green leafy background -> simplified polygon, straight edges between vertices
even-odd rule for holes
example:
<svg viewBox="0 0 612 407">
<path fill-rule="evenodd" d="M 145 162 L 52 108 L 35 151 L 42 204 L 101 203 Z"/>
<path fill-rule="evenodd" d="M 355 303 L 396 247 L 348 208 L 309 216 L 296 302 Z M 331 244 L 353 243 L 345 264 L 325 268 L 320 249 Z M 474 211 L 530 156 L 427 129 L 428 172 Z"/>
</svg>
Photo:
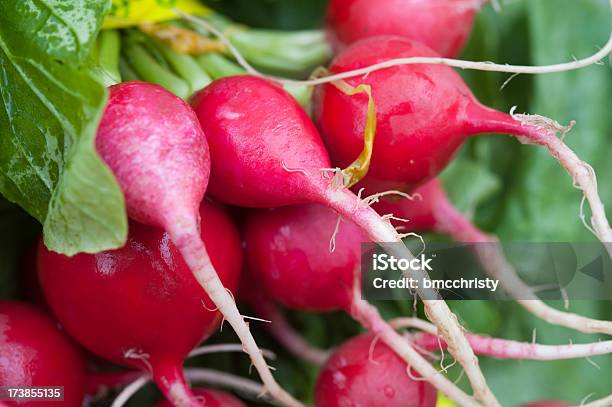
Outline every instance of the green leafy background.
<svg viewBox="0 0 612 407">
<path fill-rule="evenodd" d="M 102 87 L 79 68 L 96 27 L 79 23 L 67 32 L 60 23 L 71 11 L 61 7 L 61 1 L 0 2 L 0 92 L 4 108 L 0 110 L 0 191 L 12 201 L 16 201 L 47 227 L 56 238 L 68 236 L 56 244 L 68 251 L 82 245 L 73 233 L 89 233 L 88 239 L 98 245 L 120 241 L 124 233 L 124 213 L 116 187 L 91 150 L 91 139 L 105 95 Z M 509 240 L 573 241 L 594 240 L 578 219 L 580 192 L 572 187 L 571 179 L 546 152 L 537 147 L 522 145 L 507 136 L 477 138 L 466 145 L 459 157 L 443 175 L 443 181 L 455 203 L 485 229 Z M 552 117 L 564 124 L 576 119 L 577 124 L 566 140 L 572 148 L 595 168 L 605 206 L 612 207 L 612 70 L 606 59 L 605 64 L 570 73 L 516 77 L 501 89 L 509 75 L 468 71 L 461 73 L 481 101 L 506 112 L 516 105 L 518 110 Z M 467 59 L 488 60 L 518 64 L 550 64 L 590 55 L 606 42 L 611 22 L 608 0 L 506 0 L 498 14 L 488 6 L 479 14 L 472 38 L 463 56 Z M 612 392 L 612 361 L 609 356 L 592 358 L 597 367 L 585 359 L 559 362 L 502 361 L 483 357 L 481 362 L 491 386 L 505 406 L 517 406 L 524 402 L 553 396 L 578 404 L 587 394 L 596 399 Z M 539 342 L 552 344 L 595 340 L 594 336 L 583 335 L 536 320 L 514 304 L 466 301 L 451 304 L 466 326 L 473 331 L 513 339 L 530 341 L 535 328 Z M 291 29 L 320 28 L 326 0 L 206 0 L 207 4 L 236 20 L 257 27 Z M 36 233 L 35 222 L 15 205 L 0 202 L 0 226 L 4 232 L 0 245 L 0 294 L 6 297 L 22 297 L 18 273 L 25 249 L 31 245 Z M 292 323 L 314 344 L 324 347 L 335 346 L 360 329 L 343 314 L 318 315 L 289 313 Z M 278 352 L 277 377 L 288 390 L 309 402 L 317 370 L 284 353 L 256 324 L 251 324 L 260 343 Z M 57 25 L 51 35 L 36 35 L 28 46 L 16 47 L 24 38 L 11 21 L 32 8 L 13 5 L 26 3 L 41 12 L 41 26 Z M 188 362 L 247 375 L 249 367 L 243 355 L 211 355 Z M 16 143 L 5 137 L 11 126 L 19 124 L 29 129 L 28 133 L 47 140 L 46 151 L 29 158 L 19 146 L 36 147 L 32 139 L 25 136 Z M 572 301 L 569 310 L 598 318 L 612 319 L 611 302 Z M 411 314 L 411 304 L 387 301 L 376 304 L 386 317 Z M 72 86 L 54 89 L 55 99 L 46 101 L 36 96 L 36 87 L 55 86 L 50 78 L 59 78 Z M 160 396 L 150 387 L 133 398 L 131 406 L 149 405 Z M 56 56 L 56 64 L 37 66 L 27 56 L 43 52 Z M 105 2 L 79 1 L 86 10 L 100 12 Z M 227 329 L 212 342 L 236 341 L 234 335 Z M 79 161 L 70 161 L 78 147 L 86 150 Z M 101 206 L 92 199 L 107 198 L 103 212 L 96 212 Z M 20 80 L 16 68 L 21 68 L 31 81 Z M 67 167 L 69 176 L 60 177 L 60 167 Z M 53 211 L 71 205 L 71 211 Z M 38 125 L 43 122 L 52 124 L 49 128 Z M 457 377 L 460 372 L 453 370 L 450 377 Z M 108 399 L 100 401 L 98 405 L 108 405 Z M 110 227 L 100 225 L 103 218 Z"/>
</svg>

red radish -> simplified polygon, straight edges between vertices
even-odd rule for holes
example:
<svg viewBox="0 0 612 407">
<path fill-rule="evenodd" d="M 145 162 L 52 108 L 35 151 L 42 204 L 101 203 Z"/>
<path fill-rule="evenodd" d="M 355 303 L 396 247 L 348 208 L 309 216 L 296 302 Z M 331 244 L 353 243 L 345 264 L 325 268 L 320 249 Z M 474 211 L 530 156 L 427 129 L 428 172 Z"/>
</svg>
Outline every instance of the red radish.
<svg viewBox="0 0 612 407">
<path fill-rule="evenodd" d="M 200 224 L 198 209 L 207 186 L 210 167 L 210 160 L 206 138 L 192 109 L 179 98 L 161 87 L 143 82 L 134 81 L 119 84 L 110 88 L 110 98 L 99 127 L 96 139 L 96 148 L 104 160 L 111 168 L 124 192 L 129 216 L 140 222 L 166 230 L 197 280 L 224 317 L 235 330 L 263 381 L 268 392 L 280 401 L 291 406 L 301 406 L 277 384 L 232 297 L 226 290 L 213 267 L 199 233 Z"/>
<path fill-rule="evenodd" d="M 58 324 L 47 315 L 30 305 L 25 303 L 10 301 L 0 301 L 0 387 L 22 387 L 41 386 L 64 387 L 64 400 L 61 404 L 68 407 L 78 407 L 82 405 L 85 393 L 85 361 L 84 356 L 76 344 L 63 332 L 58 328 Z M 37 407 L 54 406 L 58 405 L 58 401 L 31 401 L 19 403 L 20 406 Z"/>
<path fill-rule="evenodd" d="M 244 403 L 232 395 L 222 391 L 202 388 L 193 389 L 193 393 L 200 399 L 203 406 L 210 407 L 247 407 Z M 163 400 L 155 405 L 155 407 L 173 407 L 167 400 Z"/>
<path fill-rule="evenodd" d="M 402 242 L 393 227 L 342 185 L 332 181 L 327 170 L 332 166 L 317 131 L 305 112 L 294 99 L 279 86 L 261 77 L 242 75 L 217 80 L 195 95 L 192 102 L 210 146 L 212 159 L 210 193 L 222 201 L 245 207 L 273 207 L 301 203 L 319 203 L 329 206 L 362 228 L 373 242 Z M 440 329 L 450 346 L 448 351 L 464 366 L 478 398 L 492 405 L 499 405 L 488 388 L 472 351 L 459 324 L 443 301 L 428 300 L 440 298 L 435 291 L 419 288 L 418 292 L 430 318 Z M 419 363 L 414 359 L 412 364 L 422 375 L 442 378 L 423 358 Z M 399 257 L 410 258 L 412 254 L 402 245 L 386 245 L 387 249 Z M 464 404 L 474 405 L 473 400 L 457 395 Z M 406 357 L 415 358 L 419 356 L 411 347 Z M 429 278 L 422 272 L 415 272 L 414 277 L 421 279 Z"/>
<path fill-rule="evenodd" d="M 338 215 L 321 204 L 289 206 L 267 210 L 252 211 L 247 214 L 243 228 L 246 251 L 246 259 L 251 280 L 258 282 L 267 297 L 291 309 L 310 311 L 326 311 L 343 310 L 353 317 L 374 333 L 404 360 L 408 361 L 410 349 L 406 341 L 384 321 L 374 307 L 361 299 L 360 287 L 361 243 L 367 241 L 367 237 L 353 222 L 342 222 L 337 226 Z M 330 240 L 333 234 L 335 241 L 334 252 L 330 252 Z M 441 380 L 437 385 L 442 387 L 446 384 Z M 272 320 L 271 327 L 277 321 Z"/>
<path fill-rule="evenodd" d="M 496 237 L 488 234 L 481 230 L 455 208 L 448 198 L 437 178 L 426 183 L 415 190 L 415 200 L 402 199 L 393 201 L 383 198 L 372 206 L 382 215 L 391 214 L 408 222 L 392 220 L 397 226 L 403 227 L 406 231 L 415 232 L 433 231 L 448 235 L 457 241 L 479 243 L 473 247 L 480 257 L 484 270 L 492 276 L 499 279 L 505 289 L 526 309 L 535 315 L 550 323 L 578 330 L 587 333 L 604 333 L 612 336 L 612 322 L 603 320 L 597 320 L 572 313 L 558 310 L 541 301 L 523 281 L 517 276 L 512 267 L 505 259 L 501 248 L 496 250 L 498 241 Z"/>
<path fill-rule="evenodd" d="M 432 407 L 436 405 L 437 394 L 434 388 L 428 383 L 418 377 L 406 363 L 392 352 L 386 345 L 377 341 L 373 335 L 366 334 L 355 337 L 342 345 L 332 355 L 319 374 L 315 389 L 315 407 L 367 406 L 372 407 Z"/>
<path fill-rule="evenodd" d="M 353 222 L 341 222 L 335 235 L 335 250 L 330 254 L 330 243 L 339 216 L 329 209 L 319 204 L 289 206 L 262 211 L 251 211 L 247 216 L 243 229 L 246 251 L 246 259 L 249 271 L 258 283 L 273 300 L 291 309 L 317 312 L 343 310 L 350 314 L 354 303 L 355 280 L 358 275 L 361 261 L 361 243 L 369 241 L 367 237 Z"/>
<path fill-rule="evenodd" d="M 582 161 L 555 135 L 553 131 L 568 131 L 558 124 L 542 117 L 517 116 L 520 120 L 508 115 L 483 106 L 476 99 L 458 74 L 449 66 L 430 64 L 408 64 L 372 72 L 365 76 L 348 78 L 349 85 L 370 84 L 377 111 L 377 130 L 369 172 L 362 185 L 368 194 L 390 189 L 411 190 L 436 176 L 448 163 L 456 151 L 468 137 L 484 133 L 507 133 L 517 137 L 522 141 L 545 146 L 568 172 L 583 191 L 591 206 L 593 228 L 601 241 L 612 241 L 612 231 L 606 218 L 605 211 L 597 192 L 597 186 L 592 168 Z M 347 96 L 332 85 L 327 84 L 317 88 L 314 97 L 314 110 L 317 122 L 336 166 L 346 167 L 359 155 L 363 147 L 363 132 L 368 100 L 364 95 Z M 416 57 L 437 57 L 436 53 L 420 43 L 401 37 L 385 36 L 361 40 L 347 48 L 335 58 L 330 67 L 331 73 L 340 73 L 366 67 L 390 59 Z"/>
<path fill-rule="evenodd" d="M 487 0 L 377 0 L 376 4 L 368 0 L 330 0 L 327 10 L 327 29 L 329 38 L 334 48 L 338 50 L 360 39 L 381 35 L 397 35 L 418 41 L 426 45 L 444 57 L 455 57 L 460 53 L 468 39 L 472 27 L 475 14 Z"/>
<path fill-rule="evenodd" d="M 218 328 L 221 316 L 210 299 L 203 292 L 168 234 L 162 230 L 131 221 L 128 242 L 123 248 L 94 254 L 80 254 L 70 258 L 50 251 L 40 242 L 38 256 L 38 267 L 41 284 L 50 306 L 71 335 L 92 352 L 113 362 L 148 370 L 156 384 L 174 405 L 199 405 L 186 385 L 182 371 L 182 363 L 187 354 L 202 340 L 210 335 Z M 206 221 L 202 223 L 202 238 L 205 242 L 214 265 L 225 287 L 235 292 L 241 270 L 240 239 L 227 214 L 217 206 L 204 201 L 200 214 Z"/>
</svg>

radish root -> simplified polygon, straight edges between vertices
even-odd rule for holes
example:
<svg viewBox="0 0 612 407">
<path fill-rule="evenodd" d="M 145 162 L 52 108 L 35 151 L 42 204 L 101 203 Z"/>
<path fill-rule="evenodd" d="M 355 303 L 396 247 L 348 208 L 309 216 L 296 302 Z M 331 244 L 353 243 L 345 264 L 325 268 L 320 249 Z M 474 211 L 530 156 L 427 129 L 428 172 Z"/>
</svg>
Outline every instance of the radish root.
<svg viewBox="0 0 612 407">
<path fill-rule="evenodd" d="M 197 224 L 188 222 L 175 222 L 169 232 L 171 237 L 198 281 L 202 287 L 217 306 L 223 316 L 230 324 L 236 333 L 244 347 L 244 351 L 248 354 L 263 383 L 267 393 L 284 405 L 292 407 L 303 407 L 303 405 L 283 389 L 275 380 L 264 358 L 249 329 L 248 325 L 239 311 L 233 298 L 224 287 L 213 267 L 207 254 L 205 246 L 200 238 Z"/>
<path fill-rule="evenodd" d="M 444 394 L 457 403 L 462 406 L 469 407 L 481 405 L 474 398 L 464 392 L 437 370 L 407 341 L 382 319 L 376 308 L 360 298 L 358 291 L 354 296 L 351 312 L 354 318 L 381 340 L 388 346 L 413 369 L 422 376 L 416 380 L 426 380 Z"/>
<path fill-rule="evenodd" d="M 482 243 L 491 243 L 492 246 L 475 245 L 478 257 L 486 273 L 492 277 L 498 279 L 501 284 L 520 305 L 533 314 L 549 323 L 587 333 L 603 333 L 612 336 L 612 322 L 608 321 L 589 318 L 572 313 L 558 310 L 541 301 L 533 292 L 532 288 L 522 281 L 512 266 L 506 259 L 497 239 L 479 229 L 454 207 L 445 195 L 433 207 L 433 214 L 437 221 L 436 231 L 450 236 L 455 240 L 463 242 Z"/>
<path fill-rule="evenodd" d="M 592 214 L 591 221 L 592 228 L 587 226 L 604 245 L 612 259 L 612 229 L 606 216 L 604 206 L 598 193 L 596 176 L 592 167 L 580 159 L 563 141 L 563 137 L 572 127 L 573 123 L 566 127 L 561 126 L 557 122 L 539 115 L 519 115 L 511 113 L 513 118 L 522 124 L 525 130 L 525 136 L 531 141 L 547 148 L 552 156 L 556 158 L 573 179 L 576 186 L 583 191 L 585 199 L 589 202 Z M 561 132 L 561 139 L 556 136 L 556 132 Z M 585 217 L 581 214 L 581 220 Z"/>
<path fill-rule="evenodd" d="M 502 359 L 519 359 L 545 361 L 585 358 L 603 355 L 612 353 L 612 341 L 602 341 L 584 344 L 552 345 L 545 345 L 532 342 L 524 342 L 508 340 L 468 333 L 466 335 L 475 352 L 480 355 L 494 357 Z M 437 328 L 433 325 L 417 318 L 400 318 L 390 321 L 390 325 L 396 329 L 407 328 L 416 328 L 425 332 L 411 335 L 410 339 L 417 348 L 429 351 L 441 350 L 447 346 L 439 338 Z"/>
<path fill-rule="evenodd" d="M 440 297 L 437 291 L 420 286 L 416 292 L 422 300 L 427 317 L 438 327 L 444 339 L 449 345 L 449 352 L 464 368 L 472 386 L 475 397 L 487 406 L 500 406 L 487 384 L 479 365 L 478 360 L 470 346 L 456 317 Z M 356 197 L 348 189 L 338 190 L 329 187 L 327 191 L 327 203 L 343 217 L 352 220 L 365 231 L 373 242 L 390 242 L 402 244 L 391 244 L 379 243 L 386 252 L 398 258 L 413 259 L 412 255 L 389 222 L 384 220 L 371 208 Z M 429 280 L 427 273 L 421 270 L 412 270 L 411 276 L 421 281 Z M 432 372 L 421 372 L 415 364 L 411 365 L 425 377 L 430 377 Z M 467 400 L 460 398 L 464 401 L 455 400 L 462 405 Z M 452 393 L 449 397 L 458 396 L 460 395 Z"/>
<path fill-rule="evenodd" d="M 276 305 L 264 298 L 260 298 L 256 301 L 250 301 L 249 306 L 254 309 L 257 314 L 272 322 L 265 327 L 271 335 L 293 355 L 311 364 L 318 366 L 323 365 L 329 356 L 329 351 L 323 350 L 310 345 L 299 333 L 295 331 L 280 311 Z"/>
</svg>

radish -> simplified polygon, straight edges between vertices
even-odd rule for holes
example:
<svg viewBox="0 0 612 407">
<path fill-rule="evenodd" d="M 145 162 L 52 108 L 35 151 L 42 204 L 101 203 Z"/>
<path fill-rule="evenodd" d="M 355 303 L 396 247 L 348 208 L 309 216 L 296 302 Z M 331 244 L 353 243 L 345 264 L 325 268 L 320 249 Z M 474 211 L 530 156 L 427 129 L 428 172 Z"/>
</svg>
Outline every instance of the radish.
<svg viewBox="0 0 612 407">
<path fill-rule="evenodd" d="M 85 358 L 81 351 L 73 341 L 58 328 L 58 324 L 48 316 L 29 304 L 12 301 L 0 301 L 0 387 L 26 387 L 37 386 L 62 387 L 64 391 L 63 405 L 69 407 L 78 407 L 82 405 L 85 393 Z M 43 401 L 31 400 L 26 402 L 20 402 L 19 406 L 57 406 L 59 401 Z"/>
<path fill-rule="evenodd" d="M 472 27 L 475 14 L 487 0 L 378 0 L 375 4 L 368 0 L 331 0 L 328 5 L 326 17 L 328 37 L 334 48 L 338 50 L 360 39 L 381 35 L 396 35 L 409 38 L 420 42 L 430 47 L 442 56 L 455 57 L 460 53 L 468 39 Z"/>
<path fill-rule="evenodd" d="M 139 222 L 166 230 L 199 283 L 237 334 L 269 393 L 288 406 L 302 406 L 282 389 L 275 380 L 233 299 L 224 286 L 213 268 L 199 232 L 200 225 L 198 209 L 207 186 L 210 167 L 208 147 L 204 134 L 192 109 L 178 97 L 158 86 L 142 82 L 134 81 L 111 86 L 109 101 L 100 123 L 96 138 L 96 148 L 115 175 L 124 193 L 128 215 Z"/>
<path fill-rule="evenodd" d="M 449 162 L 457 150 L 468 137 L 484 133 L 507 133 L 515 136 L 522 142 L 544 145 L 568 172 L 583 191 L 591 206 L 593 230 L 602 242 L 612 241 L 612 231 L 606 218 L 605 211 L 597 192 L 596 181 L 592 168 L 580 160 L 554 133 L 569 130 L 543 117 L 521 115 L 513 116 L 490 109 L 480 104 L 458 74 L 451 68 L 443 65 L 414 64 L 395 66 L 369 73 L 365 76 L 345 79 L 350 85 L 365 84 L 371 87 L 377 110 L 377 131 L 368 175 L 361 185 L 370 193 L 392 189 L 411 190 L 437 175 Z M 364 95 L 347 96 L 332 85 L 327 84 L 317 88 L 313 97 L 315 117 L 334 162 L 339 167 L 347 167 L 360 153 L 364 145 L 363 132 L 368 100 Z M 370 66 L 379 62 L 395 58 L 424 57 L 437 57 L 436 53 L 420 43 L 399 37 L 388 36 L 364 39 L 347 48 L 335 58 L 330 67 L 331 73 L 339 73 Z"/>
<path fill-rule="evenodd" d="M 235 397 L 225 392 L 202 388 L 193 389 L 193 393 L 197 396 L 203 406 L 210 407 L 247 407 L 244 403 Z M 168 401 L 164 400 L 155 405 L 155 407 L 173 407 Z"/>
<path fill-rule="evenodd" d="M 570 404 L 566 402 L 554 400 L 543 400 L 545 401 L 541 401 L 533 402 L 522 406 L 525 407 L 570 407 L 571 404 Z"/>
<path fill-rule="evenodd" d="M 70 258 L 50 251 L 40 242 L 38 256 L 38 268 L 41 284 L 49 304 L 68 332 L 89 350 L 102 357 L 116 363 L 148 370 L 158 387 L 174 405 L 199 405 L 185 383 L 182 370 L 182 363 L 187 354 L 202 340 L 211 335 L 218 327 L 222 317 L 212 302 L 203 292 L 176 247 L 172 244 L 169 233 L 131 221 L 128 241 L 123 248 L 94 254 L 80 254 Z M 225 287 L 235 292 L 241 268 L 240 241 L 237 233 L 225 211 L 205 201 L 199 214 L 207 221 L 202 223 L 202 237 L 211 255 L 211 259 Z"/>
<path fill-rule="evenodd" d="M 372 407 L 435 407 L 437 397 L 435 389 L 428 383 L 417 376 L 407 364 L 382 343 L 378 342 L 373 335 L 365 334 L 353 338 L 341 345 L 332 355 L 319 374 L 315 389 L 315 407 L 365 406 Z"/>
<path fill-rule="evenodd" d="M 332 177 L 329 172 L 331 164 L 319 135 L 305 112 L 290 95 L 279 86 L 261 77 L 245 75 L 219 79 L 192 97 L 192 103 L 209 142 L 212 159 L 210 193 L 222 201 L 245 207 L 272 207 L 302 203 L 320 203 L 330 207 L 362 228 L 373 242 L 402 242 L 392 226 L 342 185 L 337 176 Z M 464 367 L 473 386 L 476 397 L 492 405 L 499 405 L 488 388 L 471 349 L 457 320 L 435 291 L 420 288 L 417 293 L 425 300 L 424 305 L 430 319 L 438 326 L 449 346 L 449 351 Z M 411 360 L 411 365 L 429 380 L 438 380 L 441 387 L 451 386 L 461 393 L 452 383 L 440 383 L 444 378 L 423 359 L 417 361 L 418 353 L 408 346 L 406 357 Z M 403 244 L 384 246 L 398 257 L 410 258 L 411 254 Z M 474 401 L 463 394 L 454 394 L 463 404 L 474 405 Z M 428 278 L 425 272 L 414 271 L 413 276 L 422 280 Z"/>
<path fill-rule="evenodd" d="M 357 320 L 409 364 L 412 352 L 409 343 L 387 324 L 372 305 L 361 299 L 360 285 L 361 243 L 369 239 L 353 222 L 338 222 L 338 216 L 331 210 L 319 204 L 306 204 L 248 212 L 243 228 L 249 279 L 258 282 L 267 297 L 291 309 L 320 312 L 342 310 Z M 445 388 L 448 384 L 442 376 L 435 385 Z M 329 246 L 332 235 L 335 242 L 332 253 Z M 271 318 L 273 327 L 277 320 Z M 266 308 L 261 316 L 265 318 Z M 417 360 L 424 360 L 418 355 Z"/>
<path fill-rule="evenodd" d="M 452 205 L 437 177 L 414 190 L 419 199 L 404 199 L 392 201 L 383 198 L 372 206 L 382 215 L 392 214 L 397 218 L 407 220 L 407 222 L 391 221 L 410 232 L 418 232 L 433 231 L 448 235 L 458 241 L 479 243 L 474 248 L 481 260 L 484 270 L 493 277 L 499 279 L 503 287 L 526 309 L 535 315 L 550 323 L 578 330 L 587 333 L 601 333 L 612 335 L 612 322 L 603 320 L 597 320 L 571 313 L 558 310 L 541 301 L 533 292 L 516 274 L 512 267 L 506 260 L 495 236 L 490 235 L 481 230 L 473 224 Z M 375 188 L 377 185 L 369 184 Z"/>
</svg>

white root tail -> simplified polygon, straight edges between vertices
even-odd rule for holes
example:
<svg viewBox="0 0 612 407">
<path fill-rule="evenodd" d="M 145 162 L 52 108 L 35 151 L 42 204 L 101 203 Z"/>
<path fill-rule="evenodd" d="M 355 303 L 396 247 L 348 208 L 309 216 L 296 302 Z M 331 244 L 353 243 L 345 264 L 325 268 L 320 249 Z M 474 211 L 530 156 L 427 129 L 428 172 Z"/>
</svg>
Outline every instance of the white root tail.
<svg viewBox="0 0 612 407">
<path fill-rule="evenodd" d="M 365 301 L 354 296 L 351 313 L 353 317 L 390 348 L 424 379 L 437 389 L 443 393 L 450 399 L 464 407 L 476 407 L 480 405 L 473 397 L 467 394 L 435 368 L 404 338 L 382 319 L 376 308 Z"/>
<path fill-rule="evenodd" d="M 612 341 L 604 341 L 582 344 L 554 345 L 545 345 L 532 342 L 523 342 L 496 338 L 469 333 L 466 335 L 475 352 L 482 355 L 505 359 L 519 359 L 545 361 L 585 358 L 604 355 L 612 353 Z M 430 337 L 420 334 L 408 336 L 419 348 L 430 351 L 440 348 L 441 343 L 438 339 L 438 332 L 436 326 L 417 318 L 399 318 L 388 322 L 395 329 L 408 328 L 416 328 L 425 332 Z"/>
<path fill-rule="evenodd" d="M 443 200 L 433 205 L 434 216 L 438 221 L 437 232 L 449 235 L 455 240 L 463 242 L 482 243 L 486 245 L 475 245 L 476 253 L 483 268 L 488 275 L 499 280 L 503 288 L 524 308 L 541 319 L 551 324 L 565 327 L 586 333 L 600 333 L 612 335 L 612 321 L 599 320 L 556 309 L 543 302 L 534 294 L 532 289 L 520 279 L 512 265 L 508 262 L 496 237 L 488 234 L 478 228 L 454 207 L 445 195 Z"/>
<path fill-rule="evenodd" d="M 171 238 L 183 256 L 185 261 L 189 266 L 197 280 L 223 316 L 230 324 L 236 333 L 244 347 L 244 351 L 248 354 L 264 385 L 265 392 L 282 404 L 289 407 L 304 407 L 301 403 L 284 390 L 275 380 L 262 354 L 251 333 L 247 324 L 238 309 L 234 300 L 223 285 L 212 265 L 198 231 L 197 225 L 192 225 L 187 222 L 183 223 L 176 222 L 173 230 L 169 231 Z"/>
<path fill-rule="evenodd" d="M 424 284 L 420 284 L 417 293 L 422 300 L 427 317 L 438 327 L 442 336 L 447 343 L 451 354 L 463 367 L 474 391 L 474 397 L 486 406 L 496 407 L 500 405 L 488 386 L 485 378 L 479 366 L 478 360 L 465 336 L 464 331 L 456 317 L 434 289 L 424 288 Z M 413 259 L 412 255 L 390 223 L 381 219 L 379 215 L 370 207 L 357 199 L 351 192 L 345 189 L 337 190 L 329 188 L 327 192 L 327 203 L 345 218 L 353 221 L 365 231 L 373 242 L 377 242 L 388 253 L 398 258 Z M 425 271 L 411 270 L 411 277 L 415 278 L 420 281 L 426 281 L 430 279 Z"/>
</svg>

